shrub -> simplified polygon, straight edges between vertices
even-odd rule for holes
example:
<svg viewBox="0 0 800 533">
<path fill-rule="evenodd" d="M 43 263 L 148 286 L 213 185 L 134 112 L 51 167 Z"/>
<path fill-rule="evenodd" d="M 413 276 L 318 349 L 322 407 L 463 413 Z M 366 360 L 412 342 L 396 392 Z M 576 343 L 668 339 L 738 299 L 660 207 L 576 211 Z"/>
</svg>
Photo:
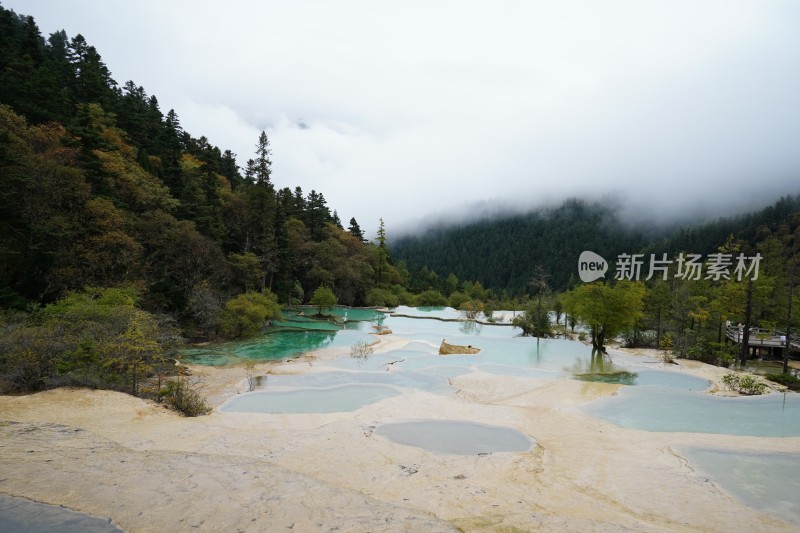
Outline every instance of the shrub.
<svg viewBox="0 0 800 533">
<path fill-rule="evenodd" d="M 450 295 L 449 300 L 449 305 L 455 309 L 460 309 L 462 305 L 469 300 L 469 296 L 459 291 L 455 291 Z"/>
<path fill-rule="evenodd" d="M 40 390 L 44 388 L 62 386 L 83 386 L 124 390 L 137 396 L 140 386 L 151 376 L 169 367 L 169 356 L 179 343 L 174 326 L 136 306 L 137 293 L 131 288 L 88 288 L 83 291 L 69 295 L 30 316 L 12 320 L 6 319 L 0 327 L 0 389 L 4 392 Z"/>
<path fill-rule="evenodd" d="M 369 306 L 377 306 L 396 307 L 399 303 L 399 298 L 389 290 L 380 288 L 374 288 L 367 293 L 366 301 Z"/>
<path fill-rule="evenodd" d="M 415 299 L 414 295 L 410 293 L 403 287 L 399 285 L 394 285 L 391 292 L 398 298 L 398 305 L 404 305 L 411 306 L 415 305 Z"/>
<path fill-rule="evenodd" d="M 717 357 L 717 365 L 727 368 L 733 366 L 736 362 L 736 345 L 728 345 L 724 343 L 713 343 L 715 350 L 715 354 Z"/>
<path fill-rule="evenodd" d="M 800 378 L 794 375 L 790 374 L 766 374 L 766 378 L 771 381 L 778 383 L 787 387 L 791 390 L 798 391 L 800 392 Z"/>
<path fill-rule="evenodd" d="M 226 337 L 235 338 L 254 335 L 259 332 L 267 319 L 280 317 L 280 308 L 275 295 L 268 291 L 264 293 L 249 292 L 239 295 L 226 302 L 225 309 L 221 321 L 221 329 Z"/>
<path fill-rule="evenodd" d="M 723 384 L 730 390 L 733 390 L 745 395 L 758 395 L 763 394 L 766 390 L 766 385 L 758 380 L 754 377 L 748 374 L 741 375 L 736 373 L 730 373 L 723 376 L 722 380 Z"/>
<path fill-rule="evenodd" d="M 460 313 L 464 318 L 472 320 L 476 319 L 483 310 L 483 303 L 479 301 L 474 301 L 470 300 L 470 301 L 463 302 L 459 309 Z"/>
<path fill-rule="evenodd" d="M 709 364 L 716 364 L 718 359 L 717 355 L 713 349 L 712 344 L 706 338 L 698 336 L 686 351 L 685 356 L 687 359 L 696 360 Z"/>
<path fill-rule="evenodd" d="M 187 377 L 179 377 L 167 381 L 159 392 L 159 400 L 164 403 L 170 408 L 188 417 L 193 417 L 208 414 L 211 410 L 205 399 L 198 391 L 196 387 L 197 383 L 191 383 Z"/>
<path fill-rule="evenodd" d="M 428 290 L 421 293 L 416 296 L 416 302 L 418 306 L 446 306 L 448 302 L 444 295 L 438 291 L 434 290 Z"/>
<path fill-rule="evenodd" d="M 350 355 L 354 358 L 360 360 L 364 360 L 373 354 L 373 348 L 371 344 L 364 340 L 361 340 L 352 345 Z"/>
<path fill-rule="evenodd" d="M 674 345 L 672 337 L 669 333 L 666 333 L 661 336 L 659 348 L 666 350 L 671 350 Z"/>
<path fill-rule="evenodd" d="M 629 348 L 638 347 L 656 347 L 656 331 L 648 330 L 645 331 L 637 329 L 632 329 L 632 330 L 625 332 L 621 335 L 622 341 L 622 345 Z"/>
</svg>

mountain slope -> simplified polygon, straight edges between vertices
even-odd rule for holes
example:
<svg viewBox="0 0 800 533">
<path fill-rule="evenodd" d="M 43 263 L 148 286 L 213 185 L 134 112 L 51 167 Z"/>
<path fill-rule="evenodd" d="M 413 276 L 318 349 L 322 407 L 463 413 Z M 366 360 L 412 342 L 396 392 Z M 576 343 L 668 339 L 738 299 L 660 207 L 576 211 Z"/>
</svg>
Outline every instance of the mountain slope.
<svg viewBox="0 0 800 533">
<path fill-rule="evenodd" d="M 788 196 L 761 210 L 692 226 L 682 226 L 676 229 L 641 226 L 634 227 L 621 221 L 613 209 L 602 204 L 570 199 L 559 206 L 524 214 L 475 221 L 461 226 L 433 228 L 421 234 L 397 238 L 391 248 L 394 259 L 404 261 L 412 272 L 424 267 L 444 277 L 453 272 L 460 280 L 479 281 L 485 287 L 514 294 L 525 292 L 535 267 L 541 264 L 550 275 L 550 285 L 560 291 L 573 285 L 577 278 L 577 259 L 582 251 L 591 250 L 612 261 L 621 253 L 666 253 L 673 255 L 681 251 L 703 254 L 714 252 L 731 235 L 746 242 L 754 243 L 762 226 L 771 227 L 787 221 L 792 213 L 800 211 L 800 196 Z"/>
</svg>

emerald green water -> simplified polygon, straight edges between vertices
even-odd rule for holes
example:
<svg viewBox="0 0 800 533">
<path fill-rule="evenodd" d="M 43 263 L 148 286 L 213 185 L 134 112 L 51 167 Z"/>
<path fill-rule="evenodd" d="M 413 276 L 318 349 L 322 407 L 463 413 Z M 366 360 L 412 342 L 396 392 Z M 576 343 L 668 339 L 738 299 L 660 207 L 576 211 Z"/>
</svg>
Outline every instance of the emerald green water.
<svg viewBox="0 0 800 533">
<path fill-rule="evenodd" d="M 339 318 L 345 318 L 349 321 L 367 321 L 379 323 L 386 318 L 387 314 L 374 309 L 364 308 L 356 308 L 337 306 L 335 307 L 325 307 L 322 311 L 324 315 L 328 315 Z M 284 314 L 287 315 L 293 312 L 301 312 L 307 317 L 312 317 L 318 313 L 319 308 L 315 306 L 298 306 L 292 308 Z"/>
<path fill-rule="evenodd" d="M 240 341 L 217 343 L 206 346 L 186 349 L 182 353 L 184 360 L 190 363 L 214 366 L 234 365 L 245 361 L 282 360 L 320 349 L 329 348 L 349 347 L 360 341 L 371 342 L 375 339 L 369 335 L 376 330 L 372 326 L 382 323 L 387 315 L 370 309 L 328 308 L 324 309 L 325 318 L 317 318 L 308 315 L 319 310 L 315 307 L 284 311 L 282 320 L 275 320 L 267 332 L 259 336 Z M 305 314 L 299 315 L 299 310 Z"/>
</svg>

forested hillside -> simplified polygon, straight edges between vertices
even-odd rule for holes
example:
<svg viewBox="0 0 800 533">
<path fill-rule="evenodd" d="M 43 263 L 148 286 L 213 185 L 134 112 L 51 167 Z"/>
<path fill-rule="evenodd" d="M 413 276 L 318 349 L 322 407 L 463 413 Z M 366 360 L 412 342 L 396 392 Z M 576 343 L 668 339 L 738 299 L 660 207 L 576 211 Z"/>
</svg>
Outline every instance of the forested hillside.
<svg viewBox="0 0 800 533">
<path fill-rule="evenodd" d="M 304 192 L 301 186 L 278 188 L 272 183 L 269 139 L 264 132 L 253 140 L 254 151 L 244 170 L 238 168 L 234 154 L 182 130 L 177 112 L 160 110 L 158 99 L 132 81 L 119 85 L 99 54 L 80 34 L 70 38 L 63 30 L 43 38 L 33 19 L 0 7 L 0 216 L 0 306 L 23 309 L 52 302 L 71 291 L 88 286 L 105 287 L 125 284 L 136 287 L 147 310 L 172 313 L 187 321 L 199 321 L 233 295 L 251 290 L 271 290 L 284 303 L 308 301 L 317 286 L 330 286 L 342 304 L 364 304 L 369 290 L 380 284 L 390 286 L 399 281 L 384 248 L 364 242 L 359 224 L 353 218 L 345 232 L 336 212 L 330 209 L 321 191 Z"/>
<path fill-rule="evenodd" d="M 396 300 L 404 279 L 389 258 L 386 231 L 381 220 L 378 243 L 367 243 L 354 217 L 345 231 L 335 210 L 330 209 L 322 192 L 275 186 L 271 176 L 271 148 L 265 132 L 253 139 L 253 155 L 240 170 L 235 155 L 183 130 L 176 110 L 162 111 L 157 98 L 132 81 L 119 85 L 97 51 L 79 34 L 71 38 L 62 30 L 44 39 L 32 18 L 0 7 L 0 393 L 69 385 L 109 388 L 160 399 L 187 414 L 200 414 L 207 410 L 202 400 L 176 372 L 174 362 L 184 338 L 233 338 L 256 334 L 287 305 L 302 303 L 382 304 Z"/>
<path fill-rule="evenodd" d="M 648 241 L 642 233 L 624 228 L 609 207 L 572 198 L 559 207 L 503 218 L 480 220 L 462 226 L 437 228 L 420 235 L 402 237 L 395 241 L 391 249 L 394 256 L 405 261 L 412 272 L 424 268 L 445 276 L 451 272 L 461 279 L 473 279 L 479 281 L 486 287 L 512 294 L 525 293 L 534 267 L 539 264 L 552 275 L 551 285 L 556 288 L 563 288 L 577 281 L 576 260 L 583 250 L 590 249 L 606 257 L 642 248 Z"/>
<path fill-rule="evenodd" d="M 702 254 L 714 252 L 731 236 L 752 246 L 781 224 L 786 224 L 794 213 L 800 211 L 800 196 L 788 196 L 761 210 L 736 216 L 721 218 L 712 222 L 670 229 L 656 226 L 637 226 L 621 221 L 614 209 L 603 204 L 571 199 L 556 207 L 545 208 L 525 214 L 479 220 L 462 225 L 433 228 L 421 234 L 404 236 L 394 241 L 391 249 L 394 259 L 405 261 L 412 274 L 412 283 L 431 278 L 431 272 L 444 279 L 451 272 L 459 278 L 479 281 L 484 287 L 511 295 L 520 295 L 530 291 L 530 283 L 534 268 L 540 264 L 548 274 L 551 287 L 559 292 L 577 284 L 577 260 L 583 250 L 592 250 L 612 262 L 619 254 L 650 253 L 675 255 L 681 251 Z"/>
</svg>

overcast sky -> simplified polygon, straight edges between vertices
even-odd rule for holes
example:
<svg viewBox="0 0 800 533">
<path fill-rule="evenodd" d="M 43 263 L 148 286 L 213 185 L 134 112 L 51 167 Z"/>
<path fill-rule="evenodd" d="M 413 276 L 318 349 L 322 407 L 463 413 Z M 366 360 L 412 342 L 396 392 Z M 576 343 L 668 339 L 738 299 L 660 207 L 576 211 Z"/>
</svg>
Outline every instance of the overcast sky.
<svg viewBox="0 0 800 533">
<path fill-rule="evenodd" d="M 763 0 L 577 1 L 326 1 L 0 0 L 6 8 L 34 16 L 44 36 L 63 28 L 71 38 L 79 32 L 96 47 L 119 84 L 132 80 L 158 97 L 163 113 L 174 107 L 187 131 L 237 155 L 240 166 L 252 157 L 259 131 L 266 130 L 272 143 L 274 184 L 322 192 L 346 225 L 351 216 L 372 234 L 382 216 L 391 235 L 443 214 L 480 210 L 478 203 L 531 206 L 573 195 L 618 195 L 652 216 L 760 206 L 784 193 L 800 193 L 800 2 Z"/>
</svg>

